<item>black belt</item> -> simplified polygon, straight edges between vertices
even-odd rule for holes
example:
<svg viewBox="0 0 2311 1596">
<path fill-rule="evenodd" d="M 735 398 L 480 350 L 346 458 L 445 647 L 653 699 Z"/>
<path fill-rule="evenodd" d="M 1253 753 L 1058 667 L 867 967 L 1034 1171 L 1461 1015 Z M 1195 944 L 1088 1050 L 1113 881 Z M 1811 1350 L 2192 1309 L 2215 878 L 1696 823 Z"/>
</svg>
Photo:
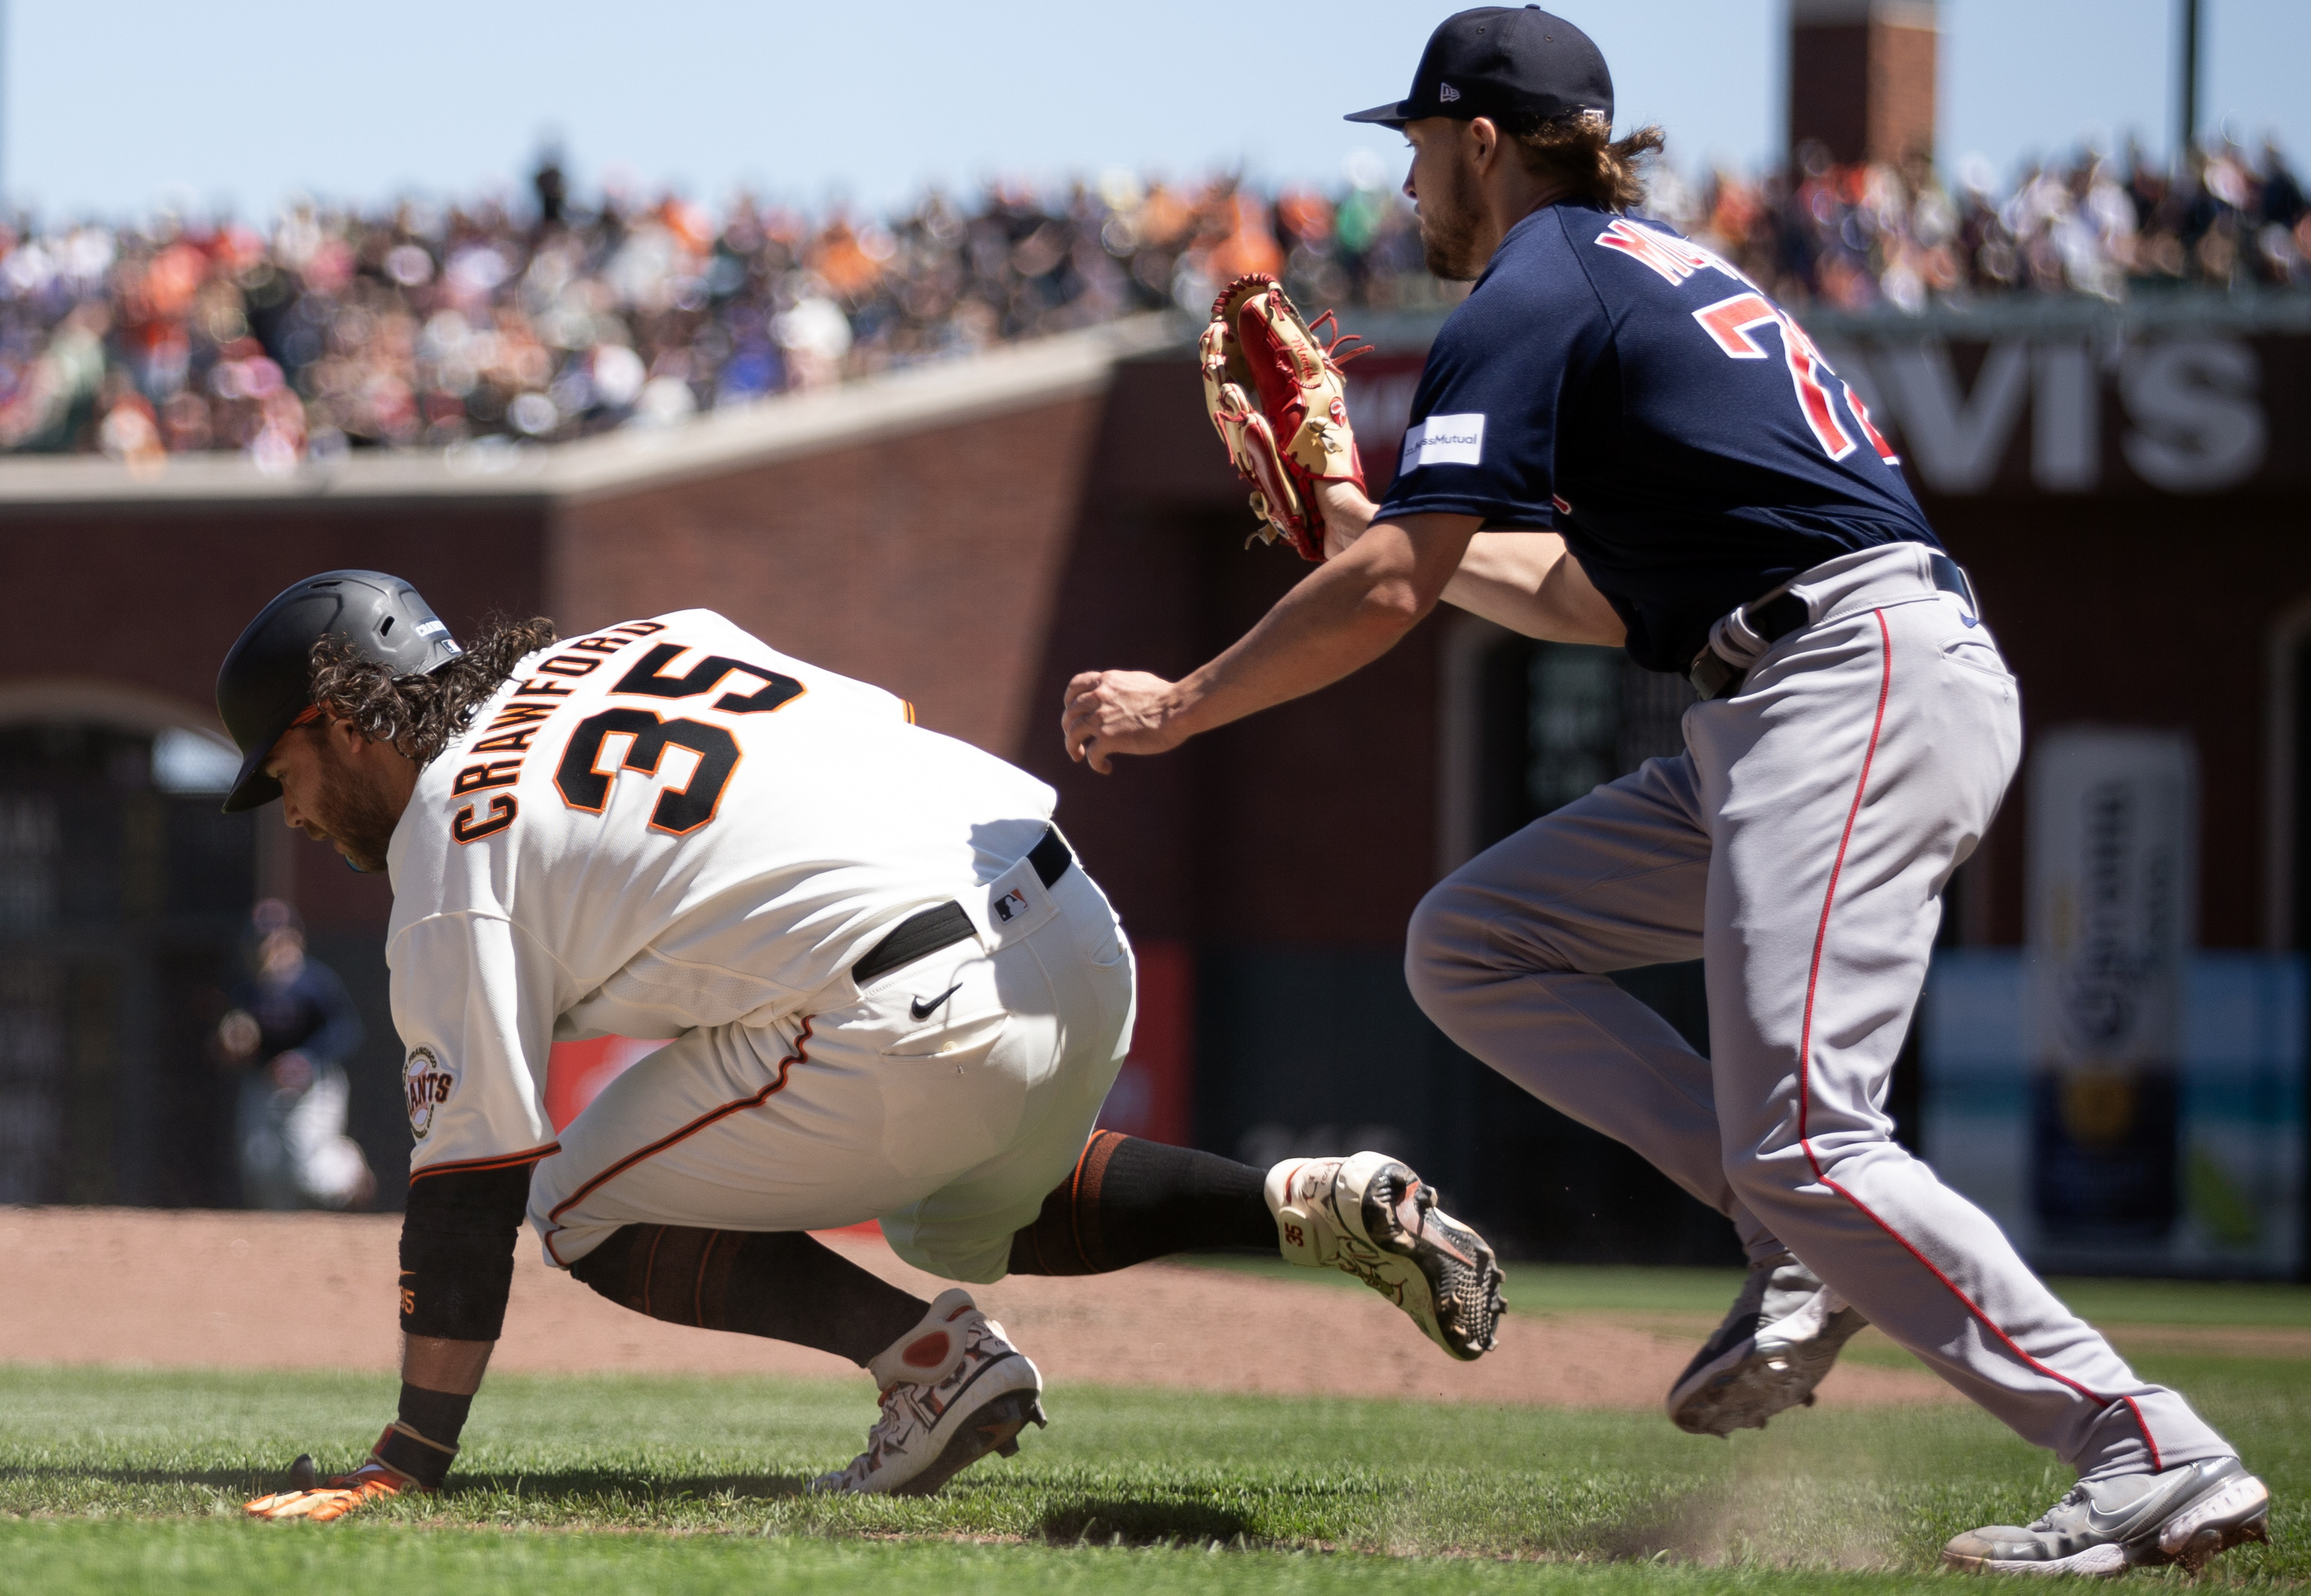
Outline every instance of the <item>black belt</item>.
<svg viewBox="0 0 2311 1596">
<path fill-rule="evenodd" d="M 1794 632 L 1811 620 L 1810 606 L 1795 593 L 1783 589 L 1769 598 L 1741 606 L 1737 611 L 1746 625 L 1769 645 Z M 1734 666 L 1705 643 L 1688 668 L 1687 677 L 1705 701 L 1725 697 L 1738 692 L 1746 679 L 1747 669 Z M 1929 562 L 1934 587 L 1961 598 L 1972 609 L 1979 609 L 1964 571 L 1946 554 L 1929 551 Z"/>
<path fill-rule="evenodd" d="M 960 903 L 951 900 L 903 920 L 854 964 L 853 983 L 862 988 L 893 971 L 975 935 L 974 924 Z M 1050 828 L 1027 856 L 1043 886 L 1050 888 L 1072 865 L 1073 855 L 1056 828 Z"/>
</svg>

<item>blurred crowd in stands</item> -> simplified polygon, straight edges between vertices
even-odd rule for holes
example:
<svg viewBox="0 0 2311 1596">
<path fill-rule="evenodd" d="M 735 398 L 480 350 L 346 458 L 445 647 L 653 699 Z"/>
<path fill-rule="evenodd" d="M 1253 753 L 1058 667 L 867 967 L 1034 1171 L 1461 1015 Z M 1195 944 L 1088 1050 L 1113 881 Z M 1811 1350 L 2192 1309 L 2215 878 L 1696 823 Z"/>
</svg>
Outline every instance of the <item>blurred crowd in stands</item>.
<svg viewBox="0 0 2311 1596">
<path fill-rule="evenodd" d="M 2256 286 L 2311 288 L 2311 223 L 2302 187 L 2273 142 L 2254 155 L 2229 142 L 2193 153 L 2177 175 L 2130 151 L 2117 161 L 2089 150 L 2065 163 L 2028 166 L 2001 195 L 1985 162 L 1968 161 L 1949 186 L 1923 157 L 1895 165 L 1836 166 L 1818 144 L 1801 148 L 1794 170 L 1753 184 L 1718 175 L 1695 189 L 1665 172 L 1654 186 L 1652 210 L 1717 249 L 1792 307 L 1818 302 L 1857 311 L 1884 306 L 1915 314 L 1932 303 L 2019 292 L 2087 294 L 2117 301 L 2140 290 L 2193 284 L 2225 292 Z"/>
<path fill-rule="evenodd" d="M 1114 177 L 1054 194 L 999 183 L 967 205 L 936 193 L 904 215 L 876 220 L 839 209 L 815 218 L 741 197 L 718 215 L 680 196 L 643 203 L 613 193 L 580 205 L 549 159 L 523 205 L 404 203 L 371 213 L 299 204 L 266 231 L 161 214 L 141 227 L 0 228 L 0 450 L 103 452 L 144 468 L 179 451 L 240 450 L 268 472 L 362 447 L 436 447 L 567 439 L 621 425 L 661 425 L 698 411 L 1173 305 L 1201 316 L 1217 285 L 1246 270 L 1279 274 L 1306 309 L 1441 307 L 1465 291 L 1426 273 L 1412 210 L 1376 163 L 1344 189 L 1257 192 L 1226 178 L 1184 185 Z M 1789 172 L 1751 181 L 1720 173 L 1696 183 L 1658 170 L 1649 212 L 1715 248 L 1791 304 L 1916 312 L 1935 303 L 2025 292 L 2123 298 L 2155 286 L 2311 287 L 2311 221 L 2301 188 L 2274 145 L 2254 154 L 2227 142 L 2168 172 L 2133 154 L 2030 168 L 2001 193 L 1986 170 L 1962 170 L 1949 184 L 1928 162 L 1840 167 L 1809 147 Z"/>
</svg>

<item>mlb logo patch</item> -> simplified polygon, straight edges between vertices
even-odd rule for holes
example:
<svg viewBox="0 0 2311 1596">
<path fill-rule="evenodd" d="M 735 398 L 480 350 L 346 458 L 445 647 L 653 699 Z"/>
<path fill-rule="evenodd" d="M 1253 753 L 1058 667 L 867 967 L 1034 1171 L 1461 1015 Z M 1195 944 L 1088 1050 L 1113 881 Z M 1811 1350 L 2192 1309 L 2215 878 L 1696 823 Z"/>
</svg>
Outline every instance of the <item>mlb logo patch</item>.
<svg viewBox="0 0 2311 1596">
<path fill-rule="evenodd" d="M 1025 913 L 1028 904 L 1021 889 L 1015 888 L 994 901 L 993 911 L 999 920 L 1007 923 Z"/>
</svg>

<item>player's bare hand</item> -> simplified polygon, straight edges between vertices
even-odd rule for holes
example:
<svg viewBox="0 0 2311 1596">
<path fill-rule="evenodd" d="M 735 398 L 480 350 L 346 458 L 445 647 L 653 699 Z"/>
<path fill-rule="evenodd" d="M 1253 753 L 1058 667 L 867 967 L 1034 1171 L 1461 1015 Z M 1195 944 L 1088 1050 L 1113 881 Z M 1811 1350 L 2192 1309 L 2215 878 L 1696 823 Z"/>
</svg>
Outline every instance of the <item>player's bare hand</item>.
<svg viewBox="0 0 2311 1596">
<path fill-rule="evenodd" d="M 1062 728 L 1068 756 L 1103 774 L 1112 773 L 1111 758 L 1118 754 L 1151 754 L 1167 751 L 1185 740 L 1185 733 L 1177 727 L 1174 684 L 1148 673 L 1129 670 L 1083 673 L 1072 678 L 1066 691 Z"/>
<path fill-rule="evenodd" d="M 1335 558 L 1350 547 L 1369 528 L 1377 510 L 1374 504 L 1354 482 L 1324 482 L 1318 492 L 1324 524 L 1323 550 L 1326 559 Z"/>
</svg>

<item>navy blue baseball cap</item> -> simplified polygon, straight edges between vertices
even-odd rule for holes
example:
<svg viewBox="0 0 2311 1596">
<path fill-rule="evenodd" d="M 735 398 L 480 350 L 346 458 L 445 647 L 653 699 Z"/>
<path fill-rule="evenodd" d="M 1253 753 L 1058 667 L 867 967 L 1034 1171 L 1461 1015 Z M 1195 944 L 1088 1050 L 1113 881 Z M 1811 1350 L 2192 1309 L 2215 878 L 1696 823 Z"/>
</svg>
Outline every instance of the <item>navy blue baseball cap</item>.
<svg viewBox="0 0 2311 1596">
<path fill-rule="evenodd" d="M 1457 13 L 1435 28 L 1421 57 L 1410 92 L 1404 100 L 1349 115 L 1345 120 L 1399 127 L 1412 120 L 1440 116 L 1468 119 L 1532 113 L 1548 121 L 1594 114 L 1610 126 L 1615 104 L 1611 79 L 1601 52 L 1585 33 L 1562 18 L 1530 4 L 1522 8 L 1485 7 Z"/>
</svg>

